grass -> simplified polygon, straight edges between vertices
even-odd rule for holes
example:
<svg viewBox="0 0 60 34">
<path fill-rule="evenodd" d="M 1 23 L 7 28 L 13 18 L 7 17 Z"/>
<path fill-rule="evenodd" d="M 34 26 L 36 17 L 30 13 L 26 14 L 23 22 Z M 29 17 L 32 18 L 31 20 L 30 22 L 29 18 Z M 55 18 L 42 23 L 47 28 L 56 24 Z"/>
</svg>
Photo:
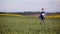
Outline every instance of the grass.
<svg viewBox="0 0 60 34">
<path fill-rule="evenodd" d="M 46 21 L 45 27 L 42 23 L 40 26 L 40 20 L 36 17 L 26 17 L 14 16 L 0 16 L 0 34 L 60 34 L 60 18 L 47 18 Z"/>
</svg>

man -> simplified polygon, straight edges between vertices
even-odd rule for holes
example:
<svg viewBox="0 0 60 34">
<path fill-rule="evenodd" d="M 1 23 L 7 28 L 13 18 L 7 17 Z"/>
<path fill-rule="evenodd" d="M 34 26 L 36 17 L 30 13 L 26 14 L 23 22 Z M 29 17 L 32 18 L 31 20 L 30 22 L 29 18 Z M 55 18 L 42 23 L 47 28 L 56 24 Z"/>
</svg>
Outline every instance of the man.
<svg viewBox="0 0 60 34">
<path fill-rule="evenodd" d="M 41 20 L 40 24 L 44 23 L 45 25 L 45 21 L 46 11 L 45 13 L 44 8 L 41 9 L 42 11 L 39 17 L 40 21 Z"/>
</svg>

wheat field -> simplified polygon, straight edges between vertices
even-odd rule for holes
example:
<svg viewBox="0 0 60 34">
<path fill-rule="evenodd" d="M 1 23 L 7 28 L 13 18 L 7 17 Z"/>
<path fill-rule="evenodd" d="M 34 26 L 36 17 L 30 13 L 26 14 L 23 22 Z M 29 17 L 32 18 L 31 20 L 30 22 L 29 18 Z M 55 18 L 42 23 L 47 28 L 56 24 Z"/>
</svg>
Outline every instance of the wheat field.
<svg viewBox="0 0 60 34">
<path fill-rule="evenodd" d="M 45 26 L 44 24 L 40 24 L 40 21 L 38 17 L 32 17 L 28 16 L 30 17 L 26 16 L 18 15 L 13 14 L 15 15 L 9 14 L 11 15 L 7 15 L 3 14 L 5 15 L 0 15 L 0 34 L 60 34 L 60 19 L 59 15 L 55 15 L 59 17 L 56 18 L 55 16 L 54 19 L 51 15 L 50 17 L 49 16 L 46 17 L 48 17 L 50 18 L 47 18 L 46 18 L 45 22 Z"/>
</svg>

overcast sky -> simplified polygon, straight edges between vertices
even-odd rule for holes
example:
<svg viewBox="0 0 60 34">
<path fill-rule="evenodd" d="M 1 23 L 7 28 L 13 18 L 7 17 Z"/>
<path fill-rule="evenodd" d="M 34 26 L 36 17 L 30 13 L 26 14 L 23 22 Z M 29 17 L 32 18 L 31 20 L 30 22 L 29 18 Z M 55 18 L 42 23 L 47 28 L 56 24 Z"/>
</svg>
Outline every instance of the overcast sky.
<svg viewBox="0 0 60 34">
<path fill-rule="evenodd" d="M 58 12 L 59 11 L 60 13 L 60 0 L 0 0 L 0 11 L 2 11 L 6 12 L 4 11 L 8 12 L 12 12 L 16 11 L 14 12 L 19 11 L 41 11 L 41 8 L 45 8 L 45 11 L 48 12 Z"/>
</svg>

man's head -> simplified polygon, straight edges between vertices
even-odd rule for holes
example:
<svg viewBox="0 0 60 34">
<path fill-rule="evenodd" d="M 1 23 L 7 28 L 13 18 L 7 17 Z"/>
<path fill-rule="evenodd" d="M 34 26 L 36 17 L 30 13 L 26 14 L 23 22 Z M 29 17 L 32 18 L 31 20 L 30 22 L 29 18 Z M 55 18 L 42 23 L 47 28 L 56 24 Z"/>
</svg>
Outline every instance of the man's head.
<svg viewBox="0 0 60 34">
<path fill-rule="evenodd" d="M 43 11 L 41 12 L 44 12 L 44 8 L 40 9 Z"/>
<path fill-rule="evenodd" d="M 44 10 L 44 8 L 40 9 L 43 10 Z"/>
</svg>

